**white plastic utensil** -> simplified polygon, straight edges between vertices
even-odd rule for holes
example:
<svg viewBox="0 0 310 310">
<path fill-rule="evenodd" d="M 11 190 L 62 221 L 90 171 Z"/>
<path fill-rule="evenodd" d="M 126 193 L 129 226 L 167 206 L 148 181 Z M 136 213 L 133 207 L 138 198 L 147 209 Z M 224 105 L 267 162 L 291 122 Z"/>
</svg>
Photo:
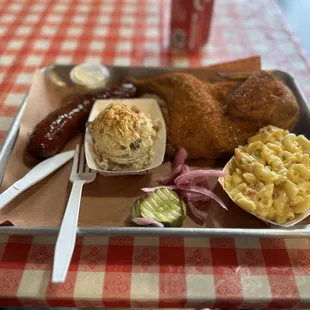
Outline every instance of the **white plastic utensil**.
<svg viewBox="0 0 310 310">
<path fill-rule="evenodd" d="M 43 161 L 37 165 L 31 170 L 22 178 L 16 182 L 3 192 L 0 196 L 0 210 L 4 207 L 11 201 L 16 197 L 27 189 L 47 176 L 62 166 L 71 159 L 74 155 L 74 151 L 69 151 L 67 152 L 63 152 Z"/>
<path fill-rule="evenodd" d="M 73 183 L 70 196 L 68 202 L 58 236 L 55 248 L 52 277 L 52 283 L 64 283 L 72 256 L 75 244 L 81 196 L 83 185 L 94 181 L 96 176 L 96 172 L 88 168 L 85 157 L 84 147 L 78 145 L 76 149 L 70 177 L 70 181 Z"/>
</svg>

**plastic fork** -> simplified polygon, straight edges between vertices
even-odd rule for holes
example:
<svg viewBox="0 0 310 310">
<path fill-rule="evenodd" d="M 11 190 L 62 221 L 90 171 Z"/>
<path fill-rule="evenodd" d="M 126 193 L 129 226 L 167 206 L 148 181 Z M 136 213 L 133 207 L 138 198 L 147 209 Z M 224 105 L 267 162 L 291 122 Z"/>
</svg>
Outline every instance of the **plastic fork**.
<svg viewBox="0 0 310 310">
<path fill-rule="evenodd" d="M 73 252 L 75 246 L 77 227 L 80 205 L 82 191 L 84 183 L 89 183 L 94 181 L 96 176 L 96 172 L 88 168 L 85 157 L 84 147 L 77 145 L 70 176 L 70 180 L 72 183 L 72 187 L 71 192 L 66 209 L 62 222 L 58 236 L 55 248 L 53 267 L 52 280 L 53 283 L 64 283 L 71 260 Z"/>
</svg>

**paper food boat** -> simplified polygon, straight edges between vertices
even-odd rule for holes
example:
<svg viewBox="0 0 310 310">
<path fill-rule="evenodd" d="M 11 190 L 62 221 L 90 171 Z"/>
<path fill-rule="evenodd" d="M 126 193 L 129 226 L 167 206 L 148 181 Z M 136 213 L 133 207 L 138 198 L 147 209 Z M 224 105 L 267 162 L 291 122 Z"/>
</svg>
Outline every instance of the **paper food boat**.
<svg viewBox="0 0 310 310">
<path fill-rule="evenodd" d="M 119 171 L 104 170 L 96 164 L 96 155 L 94 151 L 94 144 L 91 136 L 87 128 L 85 135 L 85 150 L 86 160 L 89 168 L 95 170 L 99 173 L 106 176 L 129 175 L 134 175 L 147 174 L 149 170 L 153 169 L 162 164 L 165 156 L 166 140 L 166 131 L 165 122 L 159 106 L 155 99 L 137 98 L 133 99 L 113 99 L 97 100 L 93 106 L 89 116 L 88 121 L 93 121 L 98 115 L 102 111 L 108 107 L 112 103 L 116 103 L 123 104 L 130 107 L 134 106 L 139 109 L 140 112 L 147 114 L 154 120 L 158 120 L 162 123 L 153 146 L 154 157 L 150 165 L 143 169 L 126 168 Z"/>
<path fill-rule="evenodd" d="M 242 210 L 251 214 L 260 220 L 271 226 L 276 226 L 286 228 L 293 226 L 299 223 L 310 215 L 310 208 L 302 214 L 296 215 L 295 219 L 289 221 L 284 224 L 280 224 L 272 221 L 267 220 L 248 211 L 244 209 L 239 206 Z M 239 204 L 235 203 L 233 199 L 224 186 L 224 177 L 220 177 L 219 176 L 218 181 L 221 185 L 223 189 L 234 203 L 237 205 Z M 233 156 L 227 163 L 223 169 L 228 175 L 231 166 L 234 160 Z"/>
</svg>

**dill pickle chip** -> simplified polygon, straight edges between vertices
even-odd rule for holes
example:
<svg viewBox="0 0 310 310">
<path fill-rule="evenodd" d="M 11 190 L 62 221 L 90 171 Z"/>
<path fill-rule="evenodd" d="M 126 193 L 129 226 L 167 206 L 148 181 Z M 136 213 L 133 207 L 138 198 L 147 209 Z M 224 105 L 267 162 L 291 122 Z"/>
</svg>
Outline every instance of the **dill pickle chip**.
<svg viewBox="0 0 310 310">
<path fill-rule="evenodd" d="M 142 201 L 147 197 L 145 196 L 142 197 L 136 200 L 131 208 L 131 218 L 134 218 L 141 217 L 140 210 L 140 205 Z"/>
<path fill-rule="evenodd" d="M 152 219 L 156 220 L 162 223 L 166 226 L 171 226 L 173 227 L 182 225 L 182 223 L 186 216 L 186 206 L 183 200 L 172 190 L 165 188 L 160 188 L 148 195 L 138 199 L 134 204 L 131 210 L 131 217 L 140 217 Z"/>
</svg>

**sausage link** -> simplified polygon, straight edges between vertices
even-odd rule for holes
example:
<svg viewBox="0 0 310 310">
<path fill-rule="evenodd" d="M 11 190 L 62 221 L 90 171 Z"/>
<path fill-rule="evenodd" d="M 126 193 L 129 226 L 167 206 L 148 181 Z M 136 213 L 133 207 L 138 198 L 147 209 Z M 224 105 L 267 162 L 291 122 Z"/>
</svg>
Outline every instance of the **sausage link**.
<svg viewBox="0 0 310 310">
<path fill-rule="evenodd" d="M 104 89 L 102 93 L 96 94 L 88 94 L 71 99 L 66 105 L 49 114 L 47 117 L 37 124 L 30 136 L 27 147 L 28 152 L 33 156 L 41 159 L 53 156 L 59 152 L 69 140 L 79 133 L 85 131 L 85 125 L 94 102 L 98 99 L 111 99 L 132 98 L 136 96 L 136 89 L 132 84 L 123 84 L 119 87 L 108 87 Z"/>
</svg>

